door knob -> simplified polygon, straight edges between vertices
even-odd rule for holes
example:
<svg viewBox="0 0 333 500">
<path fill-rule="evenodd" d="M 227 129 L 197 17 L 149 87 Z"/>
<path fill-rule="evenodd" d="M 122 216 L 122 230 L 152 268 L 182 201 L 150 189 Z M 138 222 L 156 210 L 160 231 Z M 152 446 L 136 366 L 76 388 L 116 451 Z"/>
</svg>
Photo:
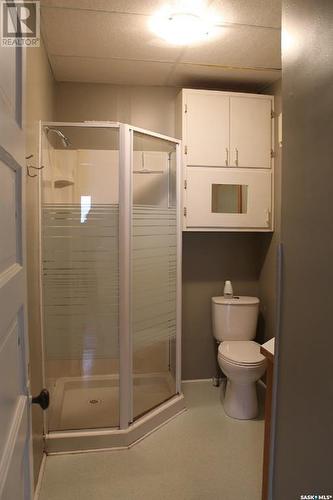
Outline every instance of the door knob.
<svg viewBox="0 0 333 500">
<path fill-rule="evenodd" d="M 35 397 L 32 397 L 32 404 L 39 404 L 42 409 L 45 410 L 49 407 L 49 401 L 50 399 L 48 390 L 44 388 L 45 389 L 42 389 L 39 395 Z"/>
</svg>

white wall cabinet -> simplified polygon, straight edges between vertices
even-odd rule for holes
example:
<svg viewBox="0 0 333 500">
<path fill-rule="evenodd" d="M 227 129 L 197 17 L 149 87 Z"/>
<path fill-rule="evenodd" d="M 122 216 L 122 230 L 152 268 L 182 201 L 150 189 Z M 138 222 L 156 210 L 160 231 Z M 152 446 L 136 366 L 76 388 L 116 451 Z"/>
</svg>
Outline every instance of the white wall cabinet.
<svg viewBox="0 0 333 500">
<path fill-rule="evenodd" d="M 274 155 L 272 146 L 274 134 L 273 127 L 274 97 L 265 95 L 186 89 L 183 89 L 178 95 L 177 106 L 177 134 L 182 138 L 183 148 L 183 167 L 184 189 L 183 195 L 184 217 L 184 230 L 193 231 L 273 231 L 273 203 Z"/>
<path fill-rule="evenodd" d="M 231 93 L 212 91 L 184 89 L 182 93 L 184 116 L 183 139 L 187 165 L 198 166 L 237 166 L 251 168 L 270 168 L 272 161 L 272 123 L 273 97 L 264 95 Z"/>
</svg>

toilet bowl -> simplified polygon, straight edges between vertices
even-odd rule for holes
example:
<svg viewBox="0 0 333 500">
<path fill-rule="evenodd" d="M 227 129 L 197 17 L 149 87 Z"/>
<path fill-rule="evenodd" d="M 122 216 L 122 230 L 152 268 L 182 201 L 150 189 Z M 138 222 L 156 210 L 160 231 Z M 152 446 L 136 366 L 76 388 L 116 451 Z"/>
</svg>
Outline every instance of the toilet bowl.
<svg viewBox="0 0 333 500">
<path fill-rule="evenodd" d="M 260 345 L 253 341 L 224 341 L 219 345 L 218 352 L 218 362 L 222 372 L 226 375 L 227 379 L 223 403 L 224 409 L 228 416 L 238 419 L 252 419 L 257 417 L 258 413 L 258 403 L 256 385 L 257 380 L 265 373 L 266 367 L 266 360 L 264 356 L 260 354 Z"/>
<path fill-rule="evenodd" d="M 258 405 L 256 383 L 265 372 L 266 368 L 266 359 L 260 352 L 260 345 L 252 340 L 255 338 L 259 306 L 259 299 L 255 297 L 240 296 L 231 298 L 217 297 L 212 297 L 213 334 L 219 344 L 218 351 L 218 363 L 227 380 L 223 404 L 226 414 L 237 419 L 254 419 L 258 414 Z"/>
</svg>

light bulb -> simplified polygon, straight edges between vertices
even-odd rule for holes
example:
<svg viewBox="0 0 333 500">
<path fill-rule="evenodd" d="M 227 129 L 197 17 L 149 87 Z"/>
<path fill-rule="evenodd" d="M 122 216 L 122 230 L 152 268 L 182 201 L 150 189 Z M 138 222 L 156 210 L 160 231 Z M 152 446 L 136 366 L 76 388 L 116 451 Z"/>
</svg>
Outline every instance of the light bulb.
<svg viewBox="0 0 333 500">
<path fill-rule="evenodd" d="M 211 16 L 201 10 L 197 12 L 194 10 L 193 12 L 185 11 L 176 11 L 169 7 L 166 7 L 151 17 L 150 24 L 151 30 L 158 36 L 171 44 L 178 45 L 189 45 L 208 38 L 213 33 L 215 25 L 212 14 Z"/>
</svg>

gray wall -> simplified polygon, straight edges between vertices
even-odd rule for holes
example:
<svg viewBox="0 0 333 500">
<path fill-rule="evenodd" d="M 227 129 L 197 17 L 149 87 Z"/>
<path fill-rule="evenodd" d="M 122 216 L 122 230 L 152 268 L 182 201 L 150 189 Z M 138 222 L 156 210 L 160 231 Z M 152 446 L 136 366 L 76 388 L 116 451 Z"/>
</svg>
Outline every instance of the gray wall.
<svg viewBox="0 0 333 500">
<path fill-rule="evenodd" d="M 254 233 L 203 233 L 188 232 L 183 234 L 183 308 L 182 353 L 182 379 L 211 378 L 215 373 L 217 359 L 211 321 L 211 297 L 223 294 L 224 280 L 232 279 L 234 294 L 259 295 L 259 277 L 262 264 L 262 244 L 261 235 Z M 260 329 L 263 330 L 263 317 L 260 321 Z"/>
<path fill-rule="evenodd" d="M 110 120 L 118 121 L 145 128 L 171 136 L 175 136 L 175 100 L 179 89 L 168 87 L 124 86 L 104 84 L 78 83 L 57 83 L 56 114 L 56 119 L 60 121 Z"/>
<path fill-rule="evenodd" d="M 274 286 L 275 256 L 276 240 L 271 235 L 250 233 L 183 233 L 183 349 L 182 353 L 183 365 L 182 378 L 187 379 L 208 378 L 214 375 L 216 367 L 215 345 L 211 328 L 211 311 L 210 300 L 212 296 L 222 293 L 224 279 L 232 279 L 237 294 L 262 295 L 264 312 L 261 316 L 258 332 L 258 340 L 262 341 L 274 334 L 273 324 L 275 303 Z M 164 87 L 137 87 L 100 84 L 72 83 L 58 83 L 56 94 L 56 119 L 62 121 L 103 120 L 123 121 L 169 135 L 175 136 L 176 89 Z M 269 93 L 278 93 L 278 88 L 269 88 Z"/>
<path fill-rule="evenodd" d="M 278 366 L 279 370 L 276 421 L 276 442 L 273 487 L 273 500 L 295 500 L 302 494 L 333 494 L 332 470 L 333 420 L 333 395 L 332 372 L 333 334 L 332 294 L 333 272 L 332 258 L 333 254 L 333 139 L 333 66 L 333 2 L 329 0 L 283 0 L 283 31 L 289 35 L 283 51 L 283 99 L 284 129 L 282 193 L 282 238 L 284 249 L 282 315 Z"/>
<path fill-rule="evenodd" d="M 275 229 L 274 233 L 183 233 L 183 284 L 182 379 L 210 378 L 214 375 L 216 368 L 216 347 L 213 339 L 211 319 L 211 297 L 222 293 L 224 280 L 229 279 L 233 282 L 235 293 L 253 295 L 260 297 L 260 311 L 256 341 L 262 343 L 276 335 L 276 255 L 281 236 L 281 167 L 282 151 L 278 144 L 278 114 L 282 111 L 281 94 L 281 80 L 261 91 L 275 96 L 275 135 L 274 146 L 275 156 Z"/>
<path fill-rule="evenodd" d="M 269 87 L 264 89 L 264 93 L 274 95 L 275 114 L 274 123 L 275 127 L 274 150 L 275 154 L 274 165 L 274 209 L 275 217 L 273 234 L 265 234 L 261 235 L 262 247 L 262 266 L 260 271 L 259 284 L 259 294 L 261 302 L 260 306 L 262 314 L 265 319 L 265 328 L 262 332 L 261 343 L 276 335 L 276 263 L 277 247 L 281 239 L 281 180 L 282 158 L 282 150 L 278 142 L 278 115 L 282 112 L 281 81 L 281 80 Z"/>
</svg>

